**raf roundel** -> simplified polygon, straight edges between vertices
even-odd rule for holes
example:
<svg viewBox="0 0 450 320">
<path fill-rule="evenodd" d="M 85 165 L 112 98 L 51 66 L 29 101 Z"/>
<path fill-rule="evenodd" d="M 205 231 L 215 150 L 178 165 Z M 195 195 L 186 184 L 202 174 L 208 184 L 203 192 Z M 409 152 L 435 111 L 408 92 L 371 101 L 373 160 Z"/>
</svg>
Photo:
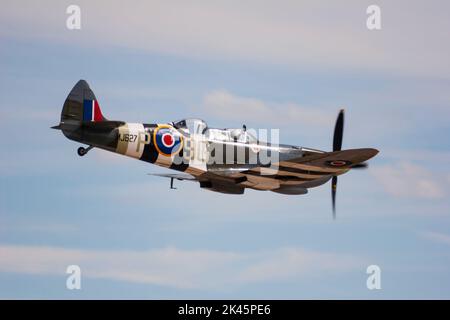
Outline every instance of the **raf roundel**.
<svg viewBox="0 0 450 320">
<path fill-rule="evenodd" d="M 159 126 L 155 129 L 153 137 L 155 147 L 159 153 L 165 156 L 170 156 L 177 153 L 181 150 L 183 144 L 182 135 L 178 133 L 175 129 L 167 125 L 162 125 L 164 126 Z"/>
<path fill-rule="evenodd" d="M 162 142 L 165 147 L 170 148 L 175 144 L 175 140 L 171 133 L 164 133 L 162 136 Z"/>
<path fill-rule="evenodd" d="M 351 165 L 352 163 L 351 161 L 343 160 L 333 160 L 331 161 L 325 161 L 326 165 L 333 167 L 342 167 Z"/>
</svg>

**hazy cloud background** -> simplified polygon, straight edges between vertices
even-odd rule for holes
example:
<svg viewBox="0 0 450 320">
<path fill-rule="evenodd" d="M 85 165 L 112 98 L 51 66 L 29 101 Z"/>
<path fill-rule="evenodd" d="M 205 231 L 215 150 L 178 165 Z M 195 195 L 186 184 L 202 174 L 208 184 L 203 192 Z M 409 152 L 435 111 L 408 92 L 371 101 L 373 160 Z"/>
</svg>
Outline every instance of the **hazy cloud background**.
<svg viewBox="0 0 450 320">
<path fill-rule="evenodd" d="M 3 1 L 0 13 L 0 111 L 4 134 L 0 142 L 0 298 L 450 298 L 449 212 L 450 162 L 449 123 L 450 85 L 449 4 L 444 1 L 377 1 L 382 11 L 382 31 L 366 30 L 366 8 L 372 1 L 248 1 L 244 3 L 236 1 L 131 1 L 77 1 L 82 13 L 82 30 L 66 30 L 66 8 L 73 1 Z M 375 147 L 381 151 L 368 170 L 351 172 L 339 180 L 337 221 L 332 221 L 329 184 L 313 190 L 305 197 L 250 191 L 240 198 L 208 192 L 189 182 L 176 182 L 178 190 L 168 190 L 168 180 L 146 175 L 163 169 L 95 149 L 81 160 L 76 154 L 77 144 L 48 128 L 58 122 L 62 104 L 71 88 L 82 77 L 89 82 L 108 118 L 140 122 L 166 122 L 190 116 L 204 118 L 211 126 L 230 127 L 281 128 L 281 142 L 330 150 L 335 116 L 340 108 L 346 108 L 344 147 Z M 65 290 L 65 268 L 70 264 L 80 264 L 84 277 L 81 291 Z M 367 265 L 378 264 L 382 270 L 382 291 L 375 292 L 365 289 Z"/>
</svg>

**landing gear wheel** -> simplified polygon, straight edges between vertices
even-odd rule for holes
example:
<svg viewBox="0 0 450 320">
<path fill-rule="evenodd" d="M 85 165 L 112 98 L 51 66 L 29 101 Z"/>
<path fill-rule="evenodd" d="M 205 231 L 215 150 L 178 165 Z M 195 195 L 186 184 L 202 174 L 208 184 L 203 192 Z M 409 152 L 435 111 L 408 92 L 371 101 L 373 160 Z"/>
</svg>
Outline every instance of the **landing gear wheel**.
<svg viewBox="0 0 450 320">
<path fill-rule="evenodd" d="M 77 150 L 78 155 L 82 157 L 82 156 L 86 155 L 88 151 L 83 147 L 79 147 Z"/>
</svg>

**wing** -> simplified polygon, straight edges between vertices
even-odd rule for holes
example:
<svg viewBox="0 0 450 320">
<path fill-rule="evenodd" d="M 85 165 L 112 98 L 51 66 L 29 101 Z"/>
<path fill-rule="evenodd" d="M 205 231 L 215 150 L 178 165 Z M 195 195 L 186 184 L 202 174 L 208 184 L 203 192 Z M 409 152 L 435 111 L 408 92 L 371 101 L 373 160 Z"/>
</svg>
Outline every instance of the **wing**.
<svg viewBox="0 0 450 320">
<path fill-rule="evenodd" d="M 316 187 L 325 183 L 333 177 L 345 173 L 353 167 L 366 161 L 377 154 L 378 150 L 365 148 L 367 149 L 352 149 L 334 152 L 304 151 L 302 155 L 284 159 L 273 164 L 269 167 L 265 166 L 258 166 L 242 171 L 231 170 L 217 171 L 209 171 L 196 177 L 186 173 L 164 174 L 151 174 L 156 176 L 167 177 L 173 179 L 184 180 L 199 181 L 201 187 L 219 192 L 242 194 L 245 188 L 250 188 L 260 190 L 267 190 L 287 194 L 305 194 L 308 188 Z"/>
<path fill-rule="evenodd" d="M 265 166 L 258 166 L 248 170 L 229 175 L 229 178 L 237 179 L 245 177 L 246 181 L 240 181 L 240 185 L 260 190 L 264 190 L 292 192 L 299 192 L 296 194 L 300 194 L 305 191 L 303 189 L 315 187 L 325 183 L 334 176 L 342 174 L 346 172 L 356 165 L 368 160 L 377 154 L 378 150 L 365 148 L 367 149 L 352 149 L 334 152 L 315 152 L 305 151 L 302 156 L 298 156 L 281 160 L 281 161 L 274 163 L 269 167 Z"/>
<path fill-rule="evenodd" d="M 307 153 L 301 157 L 298 157 L 281 161 L 273 165 L 281 170 L 288 168 L 295 169 L 292 171 L 302 173 L 306 171 L 310 173 L 331 174 L 333 175 L 345 172 L 353 167 L 366 161 L 375 156 L 378 152 L 378 150 L 369 148 L 365 148 L 361 149 L 350 149 L 341 151 L 320 153 Z"/>
<path fill-rule="evenodd" d="M 151 175 L 170 178 L 171 180 L 170 189 L 177 189 L 173 187 L 173 179 L 183 180 L 198 181 L 201 188 L 217 192 L 229 194 L 243 194 L 245 187 L 238 184 L 243 181 L 242 178 L 237 178 L 225 177 L 211 173 L 207 172 L 197 177 L 186 173 L 162 174 L 149 174 Z M 246 180 L 245 176 L 244 180 Z"/>
</svg>

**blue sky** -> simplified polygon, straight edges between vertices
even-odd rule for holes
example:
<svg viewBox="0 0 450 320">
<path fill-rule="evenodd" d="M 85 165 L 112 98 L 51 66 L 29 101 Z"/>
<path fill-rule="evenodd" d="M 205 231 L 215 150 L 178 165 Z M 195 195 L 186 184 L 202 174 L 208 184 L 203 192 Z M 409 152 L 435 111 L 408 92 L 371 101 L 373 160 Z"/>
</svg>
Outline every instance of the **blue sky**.
<svg viewBox="0 0 450 320">
<path fill-rule="evenodd" d="M 117 2 L 80 2 L 83 29 L 69 32 L 65 26 L 67 1 L 48 2 L 6 1 L 0 13 L 0 109 L 4 134 L 0 142 L 0 298 L 372 298 L 450 298 L 450 211 L 449 194 L 450 180 L 449 107 L 450 103 L 449 22 L 445 14 L 448 3 L 439 1 L 378 2 L 382 10 L 382 31 L 368 31 L 365 25 L 367 1 L 325 2 L 241 3 L 179 2 L 139 2 L 124 8 Z M 76 155 L 77 144 L 48 128 L 58 122 L 62 105 L 72 86 L 81 78 L 88 80 L 108 118 L 136 122 L 165 122 L 193 116 L 205 119 L 210 126 L 280 128 L 281 142 L 330 150 L 335 116 L 341 106 L 347 109 L 343 148 L 374 147 L 381 151 L 366 171 L 352 171 L 339 179 L 337 221 L 331 219 L 330 185 L 324 185 L 303 196 L 290 196 L 249 190 L 244 196 L 230 196 L 200 190 L 195 183 L 177 182 L 178 190 L 169 190 L 168 180 L 146 175 L 164 169 L 95 149 L 82 159 Z M 72 263 L 82 268 L 82 290 L 67 291 L 65 268 Z M 373 263 L 382 269 L 382 290 L 371 291 L 366 288 L 366 268 Z"/>
</svg>

